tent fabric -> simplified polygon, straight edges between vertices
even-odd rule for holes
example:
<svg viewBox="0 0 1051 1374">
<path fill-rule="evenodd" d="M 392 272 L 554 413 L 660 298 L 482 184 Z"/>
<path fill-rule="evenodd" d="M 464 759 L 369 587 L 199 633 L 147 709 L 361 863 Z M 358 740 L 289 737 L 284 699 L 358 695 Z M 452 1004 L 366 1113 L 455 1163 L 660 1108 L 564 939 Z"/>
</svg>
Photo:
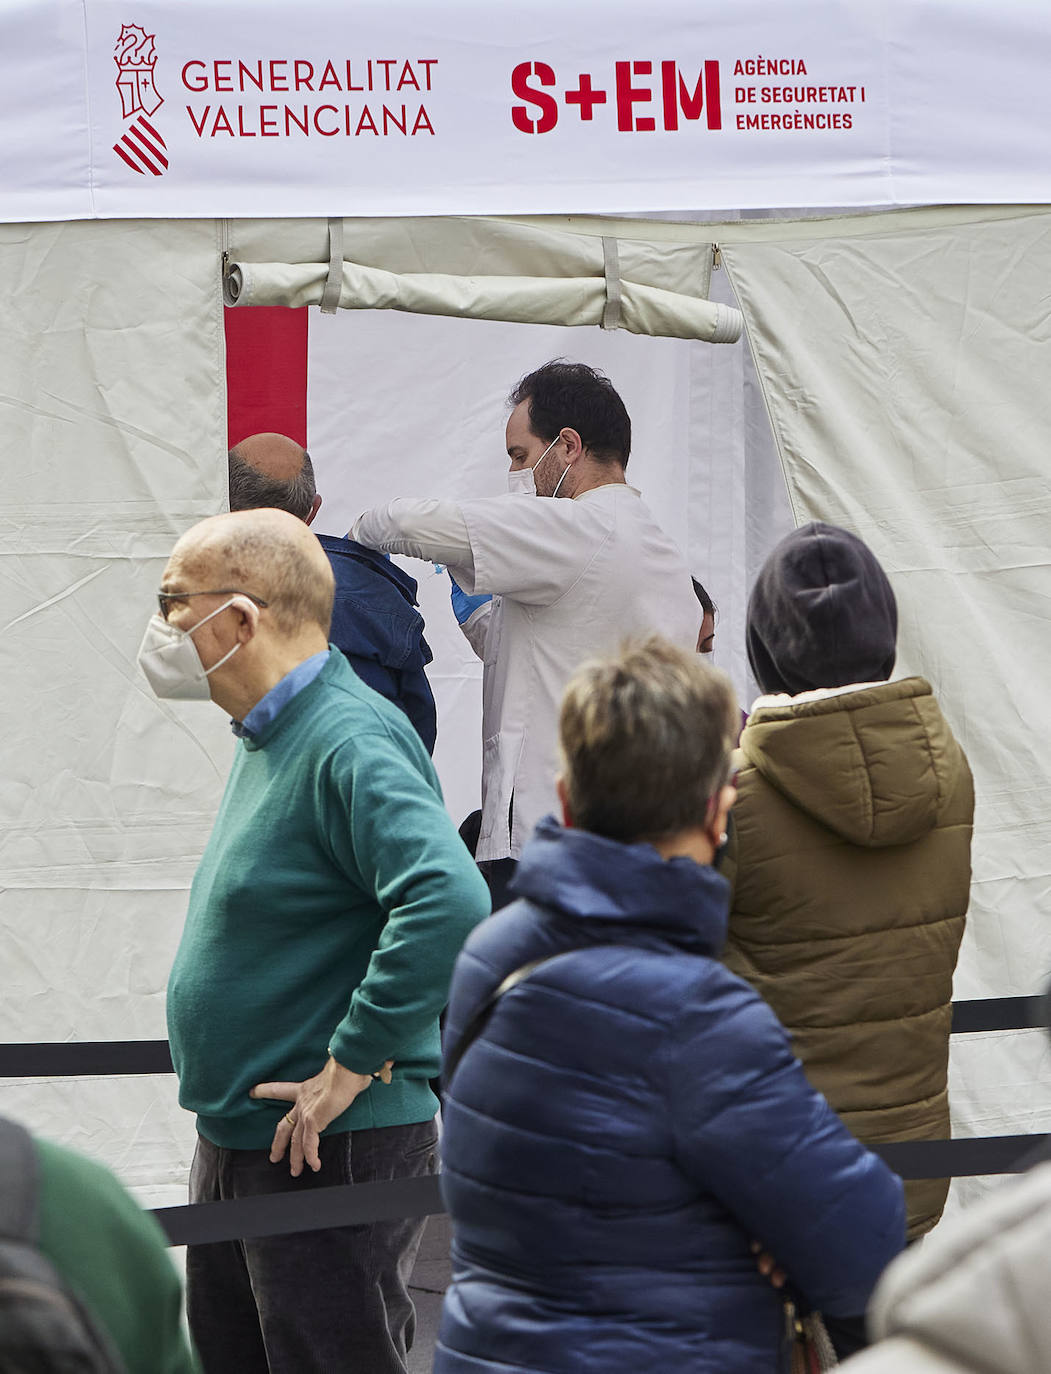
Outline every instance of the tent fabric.
<svg viewBox="0 0 1051 1374">
<path fill-rule="evenodd" d="M 231 246 L 224 279 L 227 304 L 294 307 L 327 303 L 330 283 L 338 284 L 332 300 L 347 309 L 397 309 L 416 313 L 542 324 L 615 326 L 639 334 L 732 343 L 739 337 L 743 321 L 735 306 L 707 300 L 713 254 L 711 244 L 682 245 L 666 255 L 647 243 L 604 235 L 588 236 L 496 221 L 412 221 L 411 231 L 400 221 L 368 221 L 368 236 L 360 225 L 338 220 L 338 258 L 333 260 L 318 237 L 307 230 L 290 250 L 297 258 L 308 251 L 305 241 L 314 238 L 316 261 L 255 261 Z M 392 240 L 391 262 L 400 263 L 397 270 L 382 266 L 388 237 Z M 360 251 L 369 256 L 348 262 L 348 254 Z"/>
<path fill-rule="evenodd" d="M 683 225 L 678 236 L 668 232 L 681 227 L 647 220 L 558 217 L 531 219 L 476 217 L 366 218 L 341 220 L 343 256 L 351 262 L 396 273 L 446 273 L 459 276 L 587 277 L 604 274 L 602 238 L 616 237 L 621 275 L 640 284 L 701 297 L 708 295 L 712 265 L 712 242 L 707 226 Z M 321 219 L 235 220 L 221 221 L 224 251 L 231 262 L 329 263 L 331 221 Z"/>
<path fill-rule="evenodd" d="M 731 343 L 738 339 L 743 322 L 735 304 L 708 301 L 715 246 L 814 237 L 845 239 L 881 237 L 897 225 L 910 232 L 1040 216 L 1041 210 L 1027 207 L 932 207 L 872 215 L 856 213 L 783 220 L 758 219 L 694 223 L 594 216 L 363 218 L 359 220 L 223 220 L 225 298 L 230 305 L 297 306 L 321 304 L 334 266 L 340 307 L 351 309 L 398 309 L 416 313 L 546 324 L 610 324 L 608 308 L 614 289 L 620 304 L 618 324 L 633 333 Z M 333 226 L 338 225 L 339 262 L 332 258 Z M 615 245 L 616 279 L 610 280 L 611 244 Z"/>
<path fill-rule="evenodd" d="M 1043 992 L 1051 962 L 1051 927 L 1040 920 L 1051 883 L 1051 746 L 1043 688 L 1051 675 L 1051 552 L 1049 548 L 1051 393 L 1051 337 L 1045 285 L 1051 269 L 1051 211 L 1006 215 L 871 216 L 865 234 L 849 238 L 796 226 L 781 238 L 769 224 L 755 242 L 723 243 L 723 259 L 743 309 L 797 522 L 818 518 L 850 526 L 874 548 L 892 577 L 900 611 L 899 670 L 929 677 L 974 770 L 977 797 L 971 906 L 954 992 L 963 998 Z M 1042 1032 L 1001 1032 L 953 1039 L 952 1095 L 955 1129 L 959 1134 L 1051 1130 L 1051 1083 L 1034 1070 L 1046 1042 Z"/>
<path fill-rule="evenodd" d="M 870 542 L 891 573 L 901 608 L 901 669 L 929 675 L 974 768 L 977 790 L 974 899 L 957 982 L 958 997 L 1038 992 L 1051 962 L 1051 936 L 1039 921 L 1051 866 L 1048 744 L 1037 696 L 1048 673 L 1047 273 L 1051 263 L 1051 213 L 1045 208 L 963 208 L 810 219 L 689 224 L 639 220 L 449 221 L 424 234 L 417 223 L 343 223 L 343 259 L 377 274 L 588 279 L 605 285 L 609 240 L 616 240 L 620 281 L 731 306 L 736 292 L 758 369 L 741 342 L 719 350 L 673 338 L 372 311 L 310 320 L 309 436 L 326 502 L 317 527 L 339 533 L 364 506 L 403 493 L 467 495 L 501 489 L 503 396 L 521 373 L 559 353 L 606 366 L 637 420 L 633 478 L 724 611 L 715 654 L 747 692 L 739 645 L 748 583 L 788 519 L 782 469 L 795 518 L 846 522 Z M 217 806 L 232 741 L 220 711 L 153 700 L 133 661 L 159 573 L 178 533 L 226 504 L 221 260 L 329 268 L 329 222 L 79 222 L 0 228 L 2 450 L 8 476 L 0 572 L 7 766 L 0 784 L 0 913 L 8 956 L 3 1040 L 163 1037 L 164 984 L 185 910 L 186 890 Z M 193 1125 L 175 1106 L 173 1079 L 6 1083 L 8 1108 L 34 1126 L 112 1163 L 146 1200 L 177 1200 Z M 1045 1042 L 1037 1032 L 1005 1032 L 954 1038 L 952 1091 L 958 1134 L 1051 1129 Z M 456 820 L 474 799 L 477 671 L 447 620 L 445 580 L 414 564 L 427 617 L 450 636 L 434 667 L 451 722 L 438 762 Z M 716 243 L 725 269 L 705 276 Z"/>
<path fill-rule="evenodd" d="M 397 309 L 410 313 L 569 326 L 603 325 L 610 296 L 605 278 L 560 278 L 545 280 L 504 277 L 455 277 L 438 274 L 402 276 L 344 262 L 337 304 L 344 309 Z M 737 309 L 629 282 L 618 282 L 619 318 L 618 326 L 640 335 L 697 339 L 713 343 L 736 343 L 743 323 Z M 268 264 L 233 264 L 226 278 L 228 303 L 297 307 L 323 303 L 327 266 Z"/>
<path fill-rule="evenodd" d="M 177 536 L 193 521 L 223 508 L 225 407 L 218 239 L 214 223 L 86 223 L 0 228 L 0 288 L 5 326 L 0 341 L 0 452 L 6 477 L 0 551 L 3 772 L 0 778 L 0 914 L 4 946 L 4 994 L 0 1002 L 0 1041 L 163 1038 L 165 982 L 185 912 L 186 891 L 218 803 L 229 755 L 226 724 L 156 700 L 136 668 L 135 657 L 165 561 Z M 176 1107 L 174 1079 L 5 1081 L 4 1111 L 113 1165 L 146 1199 L 178 1201 L 193 1125 Z M 166 289 L 156 294 L 128 287 L 161 276 Z"/>
</svg>

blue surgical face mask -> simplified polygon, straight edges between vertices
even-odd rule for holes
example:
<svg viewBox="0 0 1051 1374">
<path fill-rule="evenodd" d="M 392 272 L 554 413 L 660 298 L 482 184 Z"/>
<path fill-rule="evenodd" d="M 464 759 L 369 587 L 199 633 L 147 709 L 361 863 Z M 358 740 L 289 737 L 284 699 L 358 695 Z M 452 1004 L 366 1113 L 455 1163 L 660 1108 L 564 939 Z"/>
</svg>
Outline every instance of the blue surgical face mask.
<svg viewBox="0 0 1051 1374">
<path fill-rule="evenodd" d="M 508 490 L 510 494 L 537 496 L 534 474 L 536 470 L 555 446 L 561 439 L 560 433 L 548 446 L 534 465 L 530 468 L 525 468 L 508 471 Z M 561 483 L 569 469 L 568 465 L 560 478 L 553 495 L 556 495 Z"/>
</svg>

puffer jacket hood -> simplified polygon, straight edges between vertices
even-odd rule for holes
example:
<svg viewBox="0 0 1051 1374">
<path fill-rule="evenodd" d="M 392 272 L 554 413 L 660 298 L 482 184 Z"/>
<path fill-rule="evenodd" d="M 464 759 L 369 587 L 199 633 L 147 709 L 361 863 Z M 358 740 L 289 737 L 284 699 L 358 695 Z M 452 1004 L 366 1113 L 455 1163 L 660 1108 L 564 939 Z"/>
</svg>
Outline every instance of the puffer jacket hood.
<svg viewBox="0 0 1051 1374">
<path fill-rule="evenodd" d="M 807 700 L 785 697 L 783 703 L 762 704 L 752 713 L 741 741 L 742 753 L 761 775 L 795 806 L 852 844 L 872 848 L 910 843 L 930 832 L 940 821 L 960 768 L 958 747 L 925 679 L 910 678 Z"/>
<path fill-rule="evenodd" d="M 852 1374 L 1002 1374 L 1045 1374 L 1051 1349 L 1051 1306 L 1047 1303 L 1046 1260 L 1051 1241 L 1051 1164 L 1045 1163 L 942 1228 L 891 1266 L 878 1289 L 868 1315 L 873 1335 L 887 1338 L 843 1366 Z"/>
<path fill-rule="evenodd" d="M 694 953 L 717 956 L 725 945 L 729 884 L 713 869 L 681 856 L 666 860 L 646 842 L 627 845 L 587 832 L 562 827 L 552 815 L 539 822 L 531 842 L 524 852 L 510 890 L 584 924 L 597 943 L 631 938 L 646 943 L 664 941 Z"/>
</svg>

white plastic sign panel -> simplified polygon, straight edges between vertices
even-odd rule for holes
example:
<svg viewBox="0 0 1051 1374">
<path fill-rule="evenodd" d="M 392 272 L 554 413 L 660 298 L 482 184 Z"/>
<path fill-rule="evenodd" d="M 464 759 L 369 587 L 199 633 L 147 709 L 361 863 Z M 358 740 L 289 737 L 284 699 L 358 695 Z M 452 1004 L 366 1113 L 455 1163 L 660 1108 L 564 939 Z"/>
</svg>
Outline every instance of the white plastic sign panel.
<svg viewBox="0 0 1051 1374">
<path fill-rule="evenodd" d="M 0 151 L 0 218 L 547 213 L 1051 200 L 1051 165 L 1032 154 L 1051 109 L 1044 59 L 1051 53 L 1051 10 L 1019 1 L 994 6 L 960 0 L 891 0 L 878 4 L 809 0 L 797 5 L 661 0 L 655 7 L 583 0 L 575 4 L 410 0 L 302 0 L 296 6 L 193 0 L 12 0 L 0 10 L 0 88 L 7 137 Z"/>
</svg>

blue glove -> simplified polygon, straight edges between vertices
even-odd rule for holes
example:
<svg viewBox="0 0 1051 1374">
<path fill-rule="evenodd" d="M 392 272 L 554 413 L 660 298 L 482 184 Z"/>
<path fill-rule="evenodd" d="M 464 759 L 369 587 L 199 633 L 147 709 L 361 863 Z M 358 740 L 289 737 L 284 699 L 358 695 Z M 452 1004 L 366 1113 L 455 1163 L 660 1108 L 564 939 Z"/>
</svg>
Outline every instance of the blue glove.
<svg viewBox="0 0 1051 1374">
<path fill-rule="evenodd" d="M 481 606 L 492 600 L 492 594 L 469 596 L 459 586 L 450 572 L 451 592 L 451 600 L 453 611 L 457 621 L 461 625 L 465 624 Z"/>
</svg>

